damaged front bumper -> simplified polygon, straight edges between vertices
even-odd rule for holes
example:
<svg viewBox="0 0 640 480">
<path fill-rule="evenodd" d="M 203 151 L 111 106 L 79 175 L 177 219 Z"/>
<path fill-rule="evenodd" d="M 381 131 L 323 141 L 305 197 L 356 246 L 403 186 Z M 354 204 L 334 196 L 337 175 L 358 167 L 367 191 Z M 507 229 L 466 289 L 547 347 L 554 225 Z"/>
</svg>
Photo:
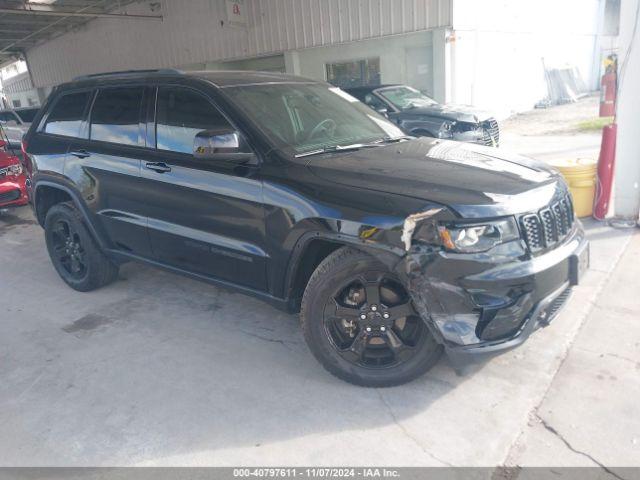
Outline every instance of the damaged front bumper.
<svg viewBox="0 0 640 480">
<path fill-rule="evenodd" d="M 398 267 L 398 273 L 403 277 L 417 309 L 435 336 L 455 363 L 506 351 L 523 343 L 533 331 L 551 322 L 569 296 L 572 287 L 580 282 L 580 278 L 589 263 L 589 246 L 580 223 L 576 222 L 574 229 L 561 244 L 543 254 L 531 256 L 522 241 L 507 242 L 488 253 L 466 254 L 452 253 L 415 243 Z"/>
</svg>

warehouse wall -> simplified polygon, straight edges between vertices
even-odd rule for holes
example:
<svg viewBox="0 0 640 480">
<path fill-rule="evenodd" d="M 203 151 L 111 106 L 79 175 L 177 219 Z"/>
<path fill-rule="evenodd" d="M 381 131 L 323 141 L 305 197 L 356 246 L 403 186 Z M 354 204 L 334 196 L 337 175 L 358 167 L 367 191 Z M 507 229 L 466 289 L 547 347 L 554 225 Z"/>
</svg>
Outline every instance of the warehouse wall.
<svg viewBox="0 0 640 480">
<path fill-rule="evenodd" d="M 51 86 L 82 74 L 128 69 L 170 67 L 275 54 L 284 51 L 353 41 L 375 37 L 411 32 L 451 25 L 451 0 L 245 0 L 247 26 L 232 26 L 227 23 L 225 0 L 161 0 L 161 9 L 165 21 L 126 19 L 97 19 L 90 22 L 79 31 L 65 34 L 27 52 L 34 81 L 37 87 Z M 128 13 L 150 13 L 149 1 L 127 7 Z"/>
<path fill-rule="evenodd" d="M 374 39 L 332 47 L 307 49 L 297 52 L 298 58 L 298 68 L 293 72 L 303 76 L 319 80 L 326 80 L 326 64 L 357 60 L 375 57 L 380 58 L 381 83 L 409 83 L 417 88 L 424 89 L 433 95 L 433 67 L 432 32 L 428 31 L 409 35 L 398 36 L 381 39 Z M 423 67 L 425 80 L 421 84 L 411 79 L 411 70 L 418 67 Z M 419 49 L 423 54 L 420 63 L 407 61 L 407 53 L 412 49 Z"/>
</svg>

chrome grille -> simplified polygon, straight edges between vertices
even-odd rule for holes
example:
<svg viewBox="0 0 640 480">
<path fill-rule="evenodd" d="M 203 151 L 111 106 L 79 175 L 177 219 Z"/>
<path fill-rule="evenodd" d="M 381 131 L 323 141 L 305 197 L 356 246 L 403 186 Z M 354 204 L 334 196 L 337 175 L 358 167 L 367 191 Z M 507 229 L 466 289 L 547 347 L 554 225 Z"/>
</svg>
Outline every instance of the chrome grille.
<svg viewBox="0 0 640 480">
<path fill-rule="evenodd" d="M 542 223 L 542 227 L 545 243 L 548 246 L 552 245 L 557 242 L 559 237 L 558 233 L 556 229 L 556 223 L 551 209 L 545 209 L 540 212 L 540 216 Z"/>
<path fill-rule="evenodd" d="M 528 214 L 521 217 L 520 222 L 526 242 L 531 252 L 536 253 L 550 247 L 563 240 L 571 230 L 575 219 L 570 195 L 568 195 L 537 213 Z"/>
<path fill-rule="evenodd" d="M 494 118 L 490 118 L 481 123 L 483 134 L 483 143 L 488 146 L 498 146 L 499 144 L 500 135 L 498 122 Z"/>
</svg>

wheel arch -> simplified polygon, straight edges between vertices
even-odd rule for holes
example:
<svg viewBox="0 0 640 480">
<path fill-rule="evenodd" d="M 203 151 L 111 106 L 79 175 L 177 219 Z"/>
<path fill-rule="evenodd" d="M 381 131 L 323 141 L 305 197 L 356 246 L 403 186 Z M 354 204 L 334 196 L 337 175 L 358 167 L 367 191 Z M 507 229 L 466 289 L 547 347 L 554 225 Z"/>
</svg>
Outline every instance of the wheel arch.
<svg viewBox="0 0 640 480">
<path fill-rule="evenodd" d="M 34 209 L 38 223 L 44 228 L 45 218 L 50 208 L 59 203 L 70 202 L 78 209 L 81 214 L 86 225 L 94 239 L 103 250 L 108 248 L 104 243 L 103 238 L 99 233 L 90 218 L 88 210 L 85 204 L 77 193 L 67 186 L 53 181 L 46 180 L 41 180 L 36 183 L 34 187 Z"/>
<path fill-rule="evenodd" d="M 299 312 L 302 296 L 311 276 L 321 262 L 332 253 L 340 248 L 349 247 L 362 251 L 381 261 L 390 268 L 394 268 L 402 257 L 396 248 L 382 244 L 365 244 L 362 240 L 346 235 L 329 232 L 307 232 L 296 244 L 287 268 L 285 279 L 285 294 L 289 310 L 293 312 Z"/>
</svg>

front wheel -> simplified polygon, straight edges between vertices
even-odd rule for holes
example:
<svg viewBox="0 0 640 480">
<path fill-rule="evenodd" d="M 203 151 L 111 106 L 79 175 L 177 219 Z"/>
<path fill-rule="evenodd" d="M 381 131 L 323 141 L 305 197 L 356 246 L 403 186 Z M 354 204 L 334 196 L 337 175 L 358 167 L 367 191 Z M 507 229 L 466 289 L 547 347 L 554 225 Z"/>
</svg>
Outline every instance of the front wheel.
<svg viewBox="0 0 640 480">
<path fill-rule="evenodd" d="M 342 248 L 327 257 L 318 267 L 312 276 L 304 293 L 301 312 L 302 326 L 306 342 L 316 358 L 329 372 L 350 383 L 370 387 L 385 387 L 406 383 L 418 377 L 434 366 L 442 352 L 442 348 L 435 340 L 413 306 L 410 296 L 397 277 L 372 256 L 354 249 Z"/>
</svg>

